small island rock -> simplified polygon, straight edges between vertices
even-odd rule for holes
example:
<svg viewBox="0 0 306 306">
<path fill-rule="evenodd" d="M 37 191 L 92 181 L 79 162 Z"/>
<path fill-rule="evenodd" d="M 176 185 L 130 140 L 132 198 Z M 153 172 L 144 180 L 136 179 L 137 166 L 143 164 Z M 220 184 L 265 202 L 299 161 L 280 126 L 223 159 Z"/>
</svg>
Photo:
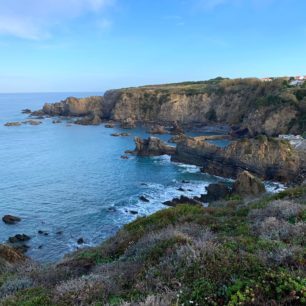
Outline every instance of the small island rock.
<svg viewBox="0 0 306 306">
<path fill-rule="evenodd" d="M 15 216 L 9 215 L 5 215 L 2 219 L 4 223 L 9 224 L 14 224 L 21 221 L 21 218 Z"/>
</svg>

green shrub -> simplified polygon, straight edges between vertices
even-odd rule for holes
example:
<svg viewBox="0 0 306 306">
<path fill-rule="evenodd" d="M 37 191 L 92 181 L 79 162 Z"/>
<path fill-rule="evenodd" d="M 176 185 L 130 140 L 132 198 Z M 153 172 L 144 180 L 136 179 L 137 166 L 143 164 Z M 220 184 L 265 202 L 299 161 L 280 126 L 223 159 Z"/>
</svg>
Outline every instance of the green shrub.
<svg viewBox="0 0 306 306">
<path fill-rule="evenodd" d="M 39 288 L 32 288 L 34 289 L 29 289 L 20 291 L 13 297 L 7 299 L 3 301 L 1 305 L 6 306 L 50 306 L 54 305 L 51 301 L 50 295 L 49 294 L 45 289 Z"/>
<path fill-rule="evenodd" d="M 256 280 L 244 280 L 246 281 L 237 280 L 233 285 L 229 287 L 227 291 L 229 298 L 228 306 L 245 305 L 261 305 L 265 303 L 269 305 L 271 302 L 276 305 L 304 305 L 306 302 L 306 279 L 298 276 L 292 276 L 286 271 L 268 271 Z"/>
</svg>

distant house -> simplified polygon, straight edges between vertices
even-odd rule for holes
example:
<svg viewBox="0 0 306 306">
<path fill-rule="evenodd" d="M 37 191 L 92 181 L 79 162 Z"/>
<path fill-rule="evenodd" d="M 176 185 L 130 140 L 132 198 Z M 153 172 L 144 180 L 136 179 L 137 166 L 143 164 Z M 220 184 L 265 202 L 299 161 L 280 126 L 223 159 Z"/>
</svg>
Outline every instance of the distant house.
<svg viewBox="0 0 306 306">
<path fill-rule="evenodd" d="M 300 81 L 305 81 L 306 80 L 306 76 L 297 76 L 293 79 Z"/>
<path fill-rule="evenodd" d="M 295 79 L 291 81 L 290 80 L 289 85 L 294 86 L 296 86 L 303 85 L 305 81 L 303 80 Z"/>
<path fill-rule="evenodd" d="M 297 76 L 293 77 L 289 83 L 292 86 L 296 86 L 303 85 L 306 80 L 306 76 Z"/>
<path fill-rule="evenodd" d="M 270 78 L 261 78 L 259 79 L 263 82 L 270 82 L 273 80 Z"/>
</svg>

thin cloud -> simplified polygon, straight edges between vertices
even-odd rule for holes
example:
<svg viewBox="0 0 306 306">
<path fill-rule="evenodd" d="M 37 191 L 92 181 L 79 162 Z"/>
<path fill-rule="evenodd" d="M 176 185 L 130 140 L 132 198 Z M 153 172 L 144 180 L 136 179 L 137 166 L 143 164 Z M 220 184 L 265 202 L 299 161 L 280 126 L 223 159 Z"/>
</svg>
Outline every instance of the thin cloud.
<svg viewBox="0 0 306 306">
<path fill-rule="evenodd" d="M 116 0 L 8 0 L 0 0 L 0 34 L 8 35 L 28 39 L 37 39 L 49 37 L 52 27 L 64 23 L 87 13 L 99 14 L 105 10 L 109 6 L 114 4 Z"/>
<path fill-rule="evenodd" d="M 222 6 L 229 5 L 233 5 L 237 6 L 245 4 L 250 4 L 253 8 L 258 9 L 260 9 L 266 7 L 275 2 L 277 1 L 275 0 L 194 0 L 195 5 L 194 5 L 196 9 L 200 9 L 209 11 L 214 10 Z"/>
<path fill-rule="evenodd" d="M 229 2 L 228 0 L 196 0 L 196 5 L 195 3 L 196 8 L 201 9 L 208 10 L 212 10 L 220 6 L 221 5 L 225 4 Z"/>
</svg>

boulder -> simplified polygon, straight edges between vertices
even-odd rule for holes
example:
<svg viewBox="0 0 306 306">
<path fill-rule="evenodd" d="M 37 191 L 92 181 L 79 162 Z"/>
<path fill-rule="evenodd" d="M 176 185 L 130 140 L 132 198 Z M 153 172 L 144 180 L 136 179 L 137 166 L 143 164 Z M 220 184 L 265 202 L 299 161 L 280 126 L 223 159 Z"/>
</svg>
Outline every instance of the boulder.
<svg viewBox="0 0 306 306">
<path fill-rule="evenodd" d="M 184 134 L 179 134 L 172 136 L 169 140 L 168 142 L 171 143 L 177 143 L 185 141 L 185 139 L 188 137 Z"/>
<path fill-rule="evenodd" d="M 231 189 L 226 185 L 221 183 L 217 183 L 215 184 L 210 184 L 210 185 L 206 187 L 207 194 L 201 196 L 201 201 L 207 203 L 205 202 L 210 202 L 217 201 L 223 199 L 224 199 L 231 194 Z"/>
<path fill-rule="evenodd" d="M 31 116 L 44 117 L 42 116 L 46 115 L 44 111 L 42 110 L 39 110 L 31 112 Z"/>
<path fill-rule="evenodd" d="M 6 245 L 2 245 L 1 243 L 0 248 L 0 259 L 2 259 L 9 263 L 15 263 L 23 261 L 27 258 L 14 249 Z"/>
<path fill-rule="evenodd" d="M 73 123 L 80 125 L 98 125 L 102 123 L 102 119 L 96 114 L 92 114 L 94 115 L 87 116 L 83 118 L 77 120 Z"/>
<path fill-rule="evenodd" d="M 105 128 L 114 128 L 115 126 L 115 124 L 111 123 L 107 124 L 106 123 Z"/>
<path fill-rule="evenodd" d="M 139 156 L 154 156 L 167 155 L 171 155 L 175 154 L 175 148 L 164 143 L 161 139 L 154 137 L 150 137 L 147 139 L 142 139 L 138 137 L 135 137 L 134 142 L 135 140 L 136 147 L 133 153 Z"/>
<path fill-rule="evenodd" d="M 53 120 L 52 123 L 54 124 L 58 124 L 62 122 L 61 120 L 57 119 L 58 120 Z"/>
<path fill-rule="evenodd" d="M 21 112 L 24 114 L 31 114 L 31 110 L 26 108 L 27 109 L 23 109 Z"/>
<path fill-rule="evenodd" d="M 4 223 L 9 224 L 14 224 L 21 221 L 21 218 L 15 216 L 9 215 L 4 215 L 2 219 Z"/>
<path fill-rule="evenodd" d="M 150 200 L 146 198 L 146 197 L 142 195 L 142 196 L 139 197 L 139 199 L 143 202 L 150 202 Z"/>
<path fill-rule="evenodd" d="M 202 205 L 202 203 L 198 200 L 193 198 L 189 198 L 185 196 L 180 196 L 182 197 L 171 199 L 173 200 L 163 202 L 164 205 L 172 207 L 177 207 L 175 206 L 183 204 L 198 205 Z"/>
<path fill-rule="evenodd" d="M 31 120 L 27 120 L 22 123 L 26 124 L 35 125 L 33 126 L 38 125 L 42 124 L 42 122 L 38 120 L 37 120 L 29 119 Z"/>
<path fill-rule="evenodd" d="M 171 127 L 170 132 L 173 136 L 174 135 L 184 134 L 184 131 L 182 127 L 179 127 L 181 126 L 177 123 L 179 122 L 174 122 L 172 128 Z"/>
<path fill-rule="evenodd" d="M 130 210 L 129 213 L 133 215 L 137 215 L 138 213 L 138 211 L 132 210 Z"/>
<path fill-rule="evenodd" d="M 85 243 L 84 239 L 82 237 L 77 240 L 77 244 L 79 244 L 80 245 Z"/>
<path fill-rule="evenodd" d="M 264 185 L 262 181 L 247 171 L 242 171 L 244 172 L 240 173 L 238 177 L 233 186 L 233 193 L 236 194 L 243 196 L 253 195 L 257 195 L 265 192 L 266 190 Z"/>
<path fill-rule="evenodd" d="M 160 125 L 156 125 L 152 127 L 148 132 L 150 134 L 167 134 L 168 132 L 165 128 L 165 127 Z"/>
<path fill-rule="evenodd" d="M 131 129 L 136 128 L 136 124 L 135 120 L 131 118 L 128 118 L 121 121 L 121 128 L 126 129 Z"/>
<path fill-rule="evenodd" d="M 16 235 L 11 237 L 10 236 L 8 240 L 10 243 L 14 243 L 23 242 L 27 241 L 31 239 L 28 235 L 24 234 L 18 234 Z"/>
<path fill-rule="evenodd" d="M 116 137 L 127 137 L 131 135 L 128 133 L 114 133 L 112 134 L 111 135 L 111 136 Z"/>
<path fill-rule="evenodd" d="M 19 126 L 23 123 L 19 122 L 8 122 L 3 125 L 9 127 L 14 126 Z"/>
</svg>

